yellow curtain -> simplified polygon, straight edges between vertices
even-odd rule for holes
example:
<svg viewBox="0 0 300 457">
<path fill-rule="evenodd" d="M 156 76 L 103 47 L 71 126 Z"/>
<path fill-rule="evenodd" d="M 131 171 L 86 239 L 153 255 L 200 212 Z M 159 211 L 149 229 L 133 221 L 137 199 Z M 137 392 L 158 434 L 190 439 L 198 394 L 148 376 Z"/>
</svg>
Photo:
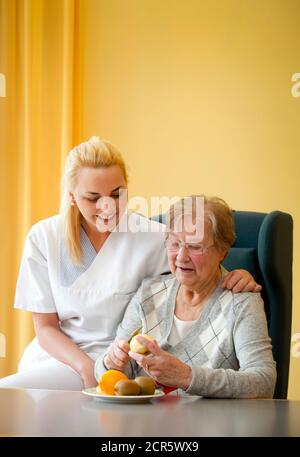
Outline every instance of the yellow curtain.
<svg viewBox="0 0 300 457">
<path fill-rule="evenodd" d="M 0 97 L 0 270 L 0 377 L 16 372 L 18 362 L 24 348 L 33 337 L 32 319 L 30 313 L 13 310 L 15 286 L 26 233 L 31 225 L 41 219 L 57 213 L 59 205 L 59 182 L 64 156 L 71 146 L 77 142 L 76 133 L 78 98 L 78 77 L 77 66 L 78 44 L 77 31 L 78 4 L 76 0 L 0 0 L 0 72 L 6 76 L 6 97 Z"/>
</svg>

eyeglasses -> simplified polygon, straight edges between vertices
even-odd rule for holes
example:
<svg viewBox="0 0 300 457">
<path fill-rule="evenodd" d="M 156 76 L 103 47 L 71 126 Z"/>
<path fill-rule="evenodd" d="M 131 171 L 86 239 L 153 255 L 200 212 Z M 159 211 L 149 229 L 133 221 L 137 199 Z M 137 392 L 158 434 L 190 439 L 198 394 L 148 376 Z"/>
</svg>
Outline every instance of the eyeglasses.
<svg viewBox="0 0 300 457">
<path fill-rule="evenodd" d="M 179 252 L 180 249 L 184 246 L 187 250 L 190 255 L 200 255 L 198 256 L 205 254 L 209 249 L 210 248 L 214 246 L 214 244 L 212 244 L 208 246 L 204 246 L 200 244 L 192 243 L 186 243 L 182 241 L 173 239 L 167 239 L 165 242 L 166 249 L 170 252 Z"/>
</svg>

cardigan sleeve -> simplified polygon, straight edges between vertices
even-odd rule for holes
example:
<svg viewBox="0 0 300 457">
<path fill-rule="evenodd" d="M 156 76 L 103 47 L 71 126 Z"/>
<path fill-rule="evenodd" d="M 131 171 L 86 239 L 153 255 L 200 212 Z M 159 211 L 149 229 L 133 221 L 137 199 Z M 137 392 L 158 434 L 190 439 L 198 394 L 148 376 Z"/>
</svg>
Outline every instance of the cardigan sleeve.
<svg viewBox="0 0 300 457">
<path fill-rule="evenodd" d="M 234 305 L 235 322 L 232 328 L 232 335 L 234 347 L 239 365 L 239 370 L 216 368 L 217 369 L 192 365 L 192 381 L 186 392 L 193 395 L 198 395 L 210 397 L 249 398 L 272 398 L 274 393 L 276 378 L 276 365 L 273 359 L 271 341 L 268 334 L 267 324 L 263 302 L 259 294 L 247 294 L 246 299 Z"/>
</svg>

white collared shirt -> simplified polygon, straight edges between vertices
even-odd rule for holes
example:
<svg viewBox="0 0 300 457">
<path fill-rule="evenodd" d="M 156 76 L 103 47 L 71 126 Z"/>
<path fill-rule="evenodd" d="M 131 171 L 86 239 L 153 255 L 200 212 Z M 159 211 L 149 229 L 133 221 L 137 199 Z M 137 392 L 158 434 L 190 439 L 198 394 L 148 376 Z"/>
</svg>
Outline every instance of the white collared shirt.
<svg viewBox="0 0 300 457">
<path fill-rule="evenodd" d="M 174 313 L 172 328 L 169 336 L 168 341 L 171 346 L 175 346 L 178 343 L 185 338 L 185 337 L 194 326 L 197 321 L 197 318 L 196 320 L 186 321 L 180 320 Z"/>
</svg>

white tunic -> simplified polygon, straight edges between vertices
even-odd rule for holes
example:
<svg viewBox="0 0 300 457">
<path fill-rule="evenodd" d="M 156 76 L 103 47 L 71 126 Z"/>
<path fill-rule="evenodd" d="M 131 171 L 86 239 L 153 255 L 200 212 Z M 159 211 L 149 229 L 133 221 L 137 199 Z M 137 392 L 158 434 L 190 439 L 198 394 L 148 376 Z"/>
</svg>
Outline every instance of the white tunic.
<svg viewBox="0 0 300 457">
<path fill-rule="evenodd" d="M 66 265 L 71 263 L 66 250 L 62 250 L 62 223 L 61 216 L 55 216 L 39 222 L 32 227 L 26 240 L 16 289 L 15 308 L 38 313 L 57 313 L 62 331 L 84 351 L 91 354 L 98 354 L 114 340 L 117 327 L 121 321 L 127 305 L 144 278 L 169 271 L 164 245 L 165 235 L 163 225 L 136 214 L 124 215 L 130 227 L 139 228 L 137 232 L 123 232 L 113 231 L 85 270 L 69 284 L 65 279 Z M 36 337 L 26 349 L 19 366 L 20 370 L 27 369 L 50 357 L 39 345 Z"/>
</svg>

